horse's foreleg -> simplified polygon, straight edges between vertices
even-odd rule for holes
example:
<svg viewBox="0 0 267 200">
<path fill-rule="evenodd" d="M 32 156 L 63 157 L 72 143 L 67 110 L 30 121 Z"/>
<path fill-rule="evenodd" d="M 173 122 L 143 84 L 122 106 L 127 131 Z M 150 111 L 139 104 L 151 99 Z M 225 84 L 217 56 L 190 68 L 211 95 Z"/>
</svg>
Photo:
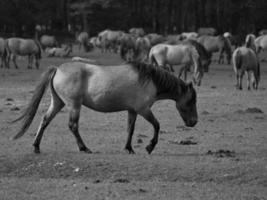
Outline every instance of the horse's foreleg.
<svg viewBox="0 0 267 200">
<path fill-rule="evenodd" d="M 91 150 L 87 148 L 82 139 L 79 133 L 78 127 L 80 111 L 81 107 L 80 105 L 77 109 L 77 106 L 72 106 L 70 107 L 69 108 L 70 112 L 69 123 L 69 128 L 75 137 L 76 141 L 78 145 L 79 150 L 88 153 L 92 153 L 92 151 Z"/>
<path fill-rule="evenodd" d="M 31 69 L 32 67 L 33 58 L 32 55 L 28 55 L 28 69 Z"/>
<path fill-rule="evenodd" d="M 14 64 L 16 69 L 18 69 L 18 67 L 16 61 L 16 55 L 12 55 L 12 60 Z"/>
<path fill-rule="evenodd" d="M 132 140 L 132 137 L 134 132 L 135 124 L 137 116 L 137 113 L 134 111 L 128 111 L 128 128 L 127 126 L 128 135 L 126 144 L 125 148 L 128 152 L 129 154 L 133 154 L 135 153 L 133 149 L 131 144 Z"/>
<path fill-rule="evenodd" d="M 35 139 L 34 143 L 33 144 L 34 148 L 34 152 L 36 153 L 40 153 L 40 143 L 44 132 L 46 128 L 59 111 L 64 107 L 64 103 L 55 95 L 52 93 L 51 103 L 39 126 Z"/>
<path fill-rule="evenodd" d="M 147 145 L 146 149 L 149 154 L 151 154 L 151 153 L 154 149 L 158 141 L 158 137 L 160 126 L 158 121 L 154 116 L 150 109 L 146 109 L 148 110 L 141 111 L 143 112 L 139 114 L 142 116 L 149 122 L 153 125 L 154 129 L 154 135 L 152 139 L 151 140 L 149 145 Z"/>
</svg>

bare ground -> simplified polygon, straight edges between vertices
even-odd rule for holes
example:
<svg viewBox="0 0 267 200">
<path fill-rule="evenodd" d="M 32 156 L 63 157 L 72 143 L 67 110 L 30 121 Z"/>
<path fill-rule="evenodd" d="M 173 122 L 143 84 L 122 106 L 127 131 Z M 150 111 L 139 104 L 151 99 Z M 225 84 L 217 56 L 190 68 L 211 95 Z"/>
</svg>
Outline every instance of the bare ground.
<svg viewBox="0 0 267 200">
<path fill-rule="evenodd" d="M 126 112 L 104 114 L 83 108 L 80 121 L 80 132 L 86 144 L 94 153 L 90 155 L 78 152 L 76 143 L 73 136 L 67 127 L 68 119 L 68 114 L 66 110 L 61 111 L 46 130 L 41 146 L 41 155 L 35 155 L 32 151 L 32 143 L 41 117 L 49 105 L 49 91 L 44 98 L 34 121 L 28 132 L 20 139 L 16 141 L 9 140 L 19 128 L 19 124 L 9 124 L 8 122 L 18 117 L 30 98 L 41 73 L 50 65 L 57 65 L 69 59 L 43 58 L 41 65 L 41 70 L 26 70 L 26 60 L 19 60 L 20 69 L 1 69 L 0 74 L 0 141 L 0 199 L 14 200 L 51 199 L 62 199 L 66 200 L 83 199 L 97 200 L 108 199 L 122 200 L 129 199 L 201 199 L 205 200 L 214 199 L 236 199 L 255 200 L 266 199 L 267 195 L 267 125 L 266 121 L 267 105 L 267 80 L 267 63 L 262 63 L 262 74 L 259 91 L 246 91 L 246 78 L 243 82 L 244 90 L 240 92 L 234 88 L 235 77 L 231 66 L 212 64 L 210 72 L 204 76 L 203 85 L 197 89 L 198 101 L 199 123 L 193 128 L 185 127 L 172 101 L 165 101 L 157 102 L 153 107 L 153 111 L 160 122 L 161 128 L 160 141 L 151 156 L 146 153 L 145 148 L 152 136 L 152 127 L 140 117 L 138 118 L 133 143 L 137 155 L 128 155 L 123 149 L 126 139 Z M 86 56 L 103 64 L 114 64 L 122 62 L 116 55 L 93 52 Z"/>
</svg>

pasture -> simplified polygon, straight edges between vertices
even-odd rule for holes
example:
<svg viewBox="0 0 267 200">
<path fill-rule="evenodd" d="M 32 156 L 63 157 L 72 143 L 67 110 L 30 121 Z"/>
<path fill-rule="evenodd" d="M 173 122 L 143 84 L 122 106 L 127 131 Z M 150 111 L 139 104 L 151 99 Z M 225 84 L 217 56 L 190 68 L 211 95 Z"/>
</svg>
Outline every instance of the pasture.
<svg viewBox="0 0 267 200">
<path fill-rule="evenodd" d="M 92 150 L 93 154 L 79 153 L 74 137 L 68 128 L 68 114 L 65 108 L 59 113 L 46 130 L 41 146 L 41 155 L 34 154 L 32 144 L 42 115 L 48 107 L 50 100 L 48 91 L 42 102 L 36 117 L 28 132 L 21 139 L 14 141 L 9 140 L 19 128 L 19 124 L 9 124 L 8 122 L 18 117 L 29 100 L 42 72 L 50 65 L 58 65 L 71 59 L 49 58 L 43 56 L 40 65 L 40 69 L 27 69 L 27 60 L 17 59 L 20 69 L 14 69 L 11 63 L 11 69 L 0 69 L 0 198 L 9 200 L 58 199 L 70 200 L 79 199 L 112 199 L 116 200 L 135 199 L 186 199 L 220 200 L 239 199 L 267 199 L 267 133 L 267 100 L 267 62 L 261 63 L 261 79 L 258 91 L 246 91 L 246 78 L 243 79 L 243 91 L 236 90 L 234 86 L 236 82 L 232 65 L 211 63 L 209 73 L 204 74 L 201 87 L 197 87 L 199 122 L 194 128 L 186 128 L 172 101 L 161 101 L 156 103 L 152 109 L 161 126 L 159 143 L 152 154 L 148 155 L 145 149 L 153 134 L 153 127 L 140 117 L 137 119 L 133 144 L 136 154 L 131 156 L 123 149 L 127 135 L 126 130 L 127 112 L 107 114 L 99 113 L 83 107 L 80 120 L 80 133 L 88 147 Z M 101 54 L 99 50 L 88 53 L 75 54 L 97 60 L 101 64 L 118 64 L 123 61 L 116 55 L 109 53 Z"/>
</svg>

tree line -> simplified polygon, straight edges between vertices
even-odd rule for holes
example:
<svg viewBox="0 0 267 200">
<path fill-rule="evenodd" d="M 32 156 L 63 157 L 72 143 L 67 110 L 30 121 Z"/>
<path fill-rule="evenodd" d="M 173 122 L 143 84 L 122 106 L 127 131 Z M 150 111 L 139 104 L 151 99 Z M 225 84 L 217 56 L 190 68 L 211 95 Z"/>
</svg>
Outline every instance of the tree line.
<svg viewBox="0 0 267 200">
<path fill-rule="evenodd" d="M 51 1 L 35 0 L 0 0 L 0 32 L 3 34 L 11 34 L 14 36 L 29 37 L 34 35 L 36 24 L 40 25 L 44 28 L 45 32 L 57 35 L 73 34 L 77 31 L 87 31 L 92 36 L 105 29 L 123 30 L 126 31 L 132 27 L 143 27 L 146 32 L 155 32 L 163 34 L 168 34 L 192 31 L 196 31 L 200 27 L 214 27 L 220 33 L 228 31 L 234 34 L 256 33 L 262 29 L 267 28 L 267 0 L 55 0 Z"/>
</svg>

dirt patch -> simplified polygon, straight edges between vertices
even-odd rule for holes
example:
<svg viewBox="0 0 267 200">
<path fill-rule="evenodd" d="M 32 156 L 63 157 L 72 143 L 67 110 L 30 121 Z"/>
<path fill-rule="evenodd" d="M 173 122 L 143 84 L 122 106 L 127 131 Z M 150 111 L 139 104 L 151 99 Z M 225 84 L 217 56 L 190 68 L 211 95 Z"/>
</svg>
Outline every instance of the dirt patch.
<svg viewBox="0 0 267 200">
<path fill-rule="evenodd" d="M 237 154 L 233 151 L 220 149 L 221 150 L 213 151 L 209 150 L 206 154 L 208 155 L 212 155 L 220 158 L 229 157 L 235 157 L 236 155 Z"/>
<path fill-rule="evenodd" d="M 263 114 L 264 113 L 260 108 L 254 107 L 249 107 L 251 108 L 247 108 L 246 110 L 239 110 L 235 111 L 235 113 L 240 114 Z"/>
</svg>

